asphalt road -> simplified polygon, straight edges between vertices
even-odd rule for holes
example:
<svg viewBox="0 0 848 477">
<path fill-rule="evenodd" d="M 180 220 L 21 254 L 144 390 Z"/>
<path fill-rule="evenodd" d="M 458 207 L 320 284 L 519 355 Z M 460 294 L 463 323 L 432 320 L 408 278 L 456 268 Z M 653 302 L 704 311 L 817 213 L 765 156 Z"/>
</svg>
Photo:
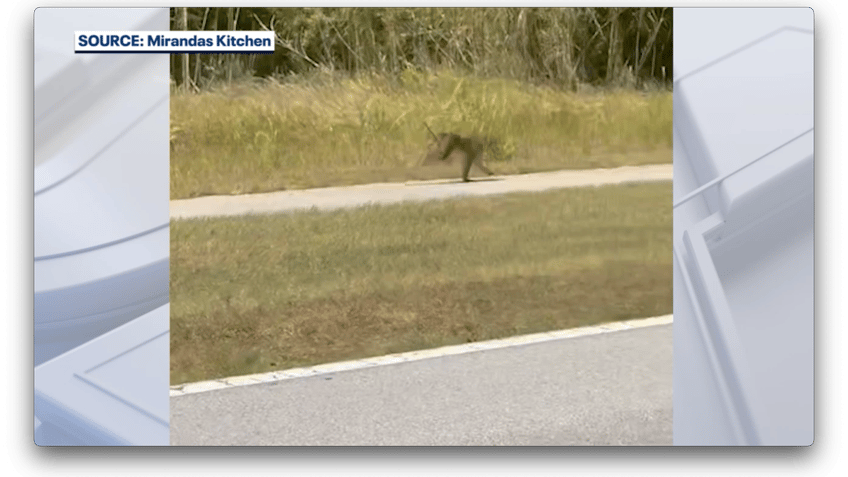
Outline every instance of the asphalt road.
<svg viewBox="0 0 848 477">
<path fill-rule="evenodd" d="M 538 192 L 561 188 L 666 181 L 672 180 L 672 164 L 631 166 L 612 169 L 572 170 L 483 178 L 466 184 L 458 180 L 445 180 L 399 183 L 388 183 L 274 192 L 270 193 L 228 196 L 211 196 L 170 201 L 170 219 L 181 219 L 275 213 L 302 210 L 329 210 L 373 204 L 386 204 L 407 201 L 420 201 L 446 199 L 467 196 L 484 196 L 518 192 Z"/>
<path fill-rule="evenodd" d="M 662 445 L 672 445 L 672 325 L 656 326 L 461 354 L 197 393 L 171 396 L 171 445 Z M 171 219 L 183 219 L 310 210 L 328 210 L 366 205 L 540 191 L 570 187 L 582 187 L 672 180 L 671 164 L 596 170 L 566 171 L 487 178 L 467 184 L 453 180 L 338 187 L 235 196 L 214 196 L 170 202 Z"/>
<path fill-rule="evenodd" d="M 672 445 L 672 324 L 647 327 L 442 357 L 172 397 L 170 411 L 171 445 L 424 445 Z"/>
</svg>

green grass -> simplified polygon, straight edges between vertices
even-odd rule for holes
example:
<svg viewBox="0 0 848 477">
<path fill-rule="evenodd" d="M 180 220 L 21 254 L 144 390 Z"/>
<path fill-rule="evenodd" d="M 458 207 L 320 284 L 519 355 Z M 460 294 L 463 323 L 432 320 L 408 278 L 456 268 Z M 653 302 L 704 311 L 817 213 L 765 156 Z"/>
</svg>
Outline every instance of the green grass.
<svg viewBox="0 0 848 477">
<path fill-rule="evenodd" d="M 671 223 L 671 184 L 569 189 L 552 192 L 374 207 L 327 213 L 309 213 L 171 222 L 171 383 L 179 383 L 253 373 L 577 326 L 670 313 L 672 308 Z"/>
<path fill-rule="evenodd" d="M 386 181 L 439 178 L 458 175 L 456 168 L 425 167 L 420 164 L 427 151 L 429 137 L 424 121 L 436 132 L 489 135 L 500 140 L 504 155 L 489 160 L 490 167 L 499 174 L 671 162 L 672 128 L 672 99 L 670 91 L 644 93 L 633 90 L 574 93 L 511 80 L 478 78 L 445 72 L 435 75 L 407 70 L 397 82 L 378 75 L 344 78 L 328 74 L 290 79 L 286 82 L 245 83 L 226 89 L 192 95 L 175 91 L 171 94 L 171 198 L 176 199 L 212 194 L 233 194 Z"/>
</svg>

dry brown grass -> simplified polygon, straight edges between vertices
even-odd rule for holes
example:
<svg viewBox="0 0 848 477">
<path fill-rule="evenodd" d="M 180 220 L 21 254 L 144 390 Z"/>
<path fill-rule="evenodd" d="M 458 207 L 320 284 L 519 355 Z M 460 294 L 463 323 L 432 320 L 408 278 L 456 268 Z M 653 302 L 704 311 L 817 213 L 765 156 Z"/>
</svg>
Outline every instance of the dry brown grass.
<svg viewBox="0 0 848 477">
<path fill-rule="evenodd" d="M 375 207 L 329 213 L 302 213 L 262 217 L 172 222 L 171 229 L 171 382 L 179 383 L 301 366 L 598 323 L 671 313 L 672 300 L 671 231 L 671 184 L 573 189 L 544 193 Z"/>
<path fill-rule="evenodd" d="M 672 100 L 670 92 L 608 91 L 580 94 L 508 80 L 445 74 L 408 74 L 402 85 L 392 85 L 387 79 L 374 75 L 355 78 L 333 78 L 307 83 L 269 83 L 259 86 L 236 85 L 228 89 L 200 94 L 172 93 L 171 98 L 171 199 L 177 199 L 213 194 L 235 194 L 388 181 L 455 177 L 456 169 L 419 167 L 431 136 L 424 126 L 425 122 L 437 132 L 492 136 L 502 143 L 503 157 L 488 164 L 498 174 L 665 163 L 672 163 Z"/>
</svg>

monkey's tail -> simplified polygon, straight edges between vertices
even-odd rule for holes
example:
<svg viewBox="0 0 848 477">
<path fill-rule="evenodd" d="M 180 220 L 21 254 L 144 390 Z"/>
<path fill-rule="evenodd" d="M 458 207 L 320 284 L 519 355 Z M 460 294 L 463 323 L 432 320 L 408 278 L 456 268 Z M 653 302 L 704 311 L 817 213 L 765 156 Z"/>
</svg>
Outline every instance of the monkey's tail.
<svg viewBox="0 0 848 477">
<path fill-rule="evenodd" d="M 433 137 L 436 142 L 438 142 L 438 138 L 437 137 L 429 127 L 426 123 L 425 121 L 424 123 L 425 127 L 426 127 Z"/>
</svg>

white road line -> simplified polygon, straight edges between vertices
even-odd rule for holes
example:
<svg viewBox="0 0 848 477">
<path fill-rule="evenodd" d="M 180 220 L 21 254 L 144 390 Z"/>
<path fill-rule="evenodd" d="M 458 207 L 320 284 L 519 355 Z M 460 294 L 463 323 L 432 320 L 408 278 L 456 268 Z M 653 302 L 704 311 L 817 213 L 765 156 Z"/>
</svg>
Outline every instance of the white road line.
<svg viewBox="0 0 848 477">
<path fill-rule="evenodd" d="M 223 378 L 215 380 L 176 385 L 169 388 L 171 397 L 263 383 L 267 383 L 372 367 L 468 353 L 551 341 L 668 324 L 673 322 L 672 314 L 656 317 L 607 323 L 593 326 L 539 333 L 494 340 L 389 355 L 363 359 L 325 364 L 309 367 L 242 376 Z"/>
</svg>

